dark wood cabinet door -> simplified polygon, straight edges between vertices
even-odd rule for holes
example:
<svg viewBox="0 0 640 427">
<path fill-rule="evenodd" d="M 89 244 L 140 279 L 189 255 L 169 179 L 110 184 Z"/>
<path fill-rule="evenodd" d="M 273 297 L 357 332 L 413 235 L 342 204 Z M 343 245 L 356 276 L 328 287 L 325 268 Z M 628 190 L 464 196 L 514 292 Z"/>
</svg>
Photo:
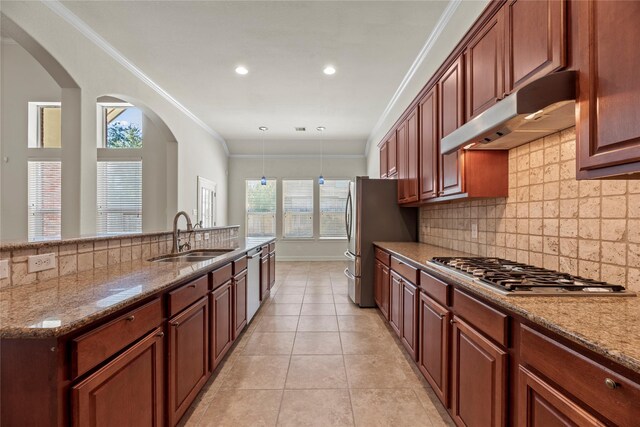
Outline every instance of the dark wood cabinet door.
<svg viewBox="0 0 640 427">
<path fill-rule="evenodd" d="M 263 301 L 268 297 L 270 290 L 270 286 L 269 281 L 270 283 L 269 272 L 269 256 L 264 254 L 261 258 L 260 284 L 260 292 L 261 296 L 260 297 L 261 301 Z"/>
<path fill-rule="evenodd" d="M 178 315 L 168 321 L 168 339 L 169 343 L 168 362 L 168 393 L 169 425 L 176 425 L 189 407 L 210 375 L 209 364 L 209 303 L 207 297 L 203 298 Z"/>
<path fill-rule="evenodd" d="M 524 85 L 566 65 L 566 45 L 567 41 L 566 26 L 566 0 L 541 0 L 537 1 L 519 0 L 509 0 L 504 7 L 505 35 L 505 71 L 506 93 L 511 93 Z"/>
<path fill-rule="evenodd" d="M 163 399 L 163 335 L 162 328 L 157 328 L 106 365 L 76 385 L 72 389 L 72 415 L 74 427 L 87 426 L 107 427 L 134 426 L 164 426 Z"/>
<path fill-rule="evenodd" d="M 382 270 L 383 264 L 379 260 L 375 260 L 374 273 L 374 298 L 376 305 L 380 308 L 382 304 Z"/>
<path fill-rule="evenodd" d="M 438 165 L 439 151 L 438 118 L 438 101 L 437 97 L 438 87 L 436 84 L 424 97 L 419 104 L 420 118 L 420 131 L 419 168 L 419 196 L 420 200 L 426 200 L 437 197 Z"/>
<path fill-rule="evenodd" d="M 407 130 L 406 139 L 406 150 L 405 154 L 406 176 L 404 182 L 404 202 L 407 203 L 417 202 L 419 197 L 418 193 L 419 167 L 419 131 L 418 108 L 416 107 L 410 114 L 406 121 Z"/>
<path fill-rule="evenodd" d="M 273 288 L 275 286 L 276 276 L 276 257 L 275 253 L 270 253 L 269 258 L 269 289 Z"/>
<path fill-rule="evenodd" d="M 640 79 L 637 74 L 640 67 L 640 56 L 637 52 L 640 38 L 640 1 L 618 1 L 614 2 L 589 0 L 571 3 L 578 28 L 578 41 L 575 56 L 579 72 L 576 133 L 578 178 L 583 179 L 613 176 L 640 172 L 640 109 L 637 104 L 640 97 Z"/>
<path fill-rule="evenodd" d="M 386 144 L 388 148 L 387 151 L 387 163 L 388 167 L 387 176 L 389 178 L 395 178 L 397 174 L 397 140 L 395 131 L 392 136 L 387 140 Z"/>
<path fill-rule="evenodd" d="M 380 178 L 386 178 L 388 173 L 388 145 L 386 142 L 381 145 L 379 150 L 380 160 Z"/>
<path fill-rule="evenodd" d="M 440 128 L 441 137 L 445 137 L 464 123 L 464 83 L 463 58 L 461 55 L 443 75 L 438 83 L 439 91 L 439 106 Z M 445 196 L 464 192 L 463 176 L 464 154 L 463 149 L 451 154 L 439 156 L 439 169 L 440 181 L 438 196 Z"/>
<path fill-rule="evenodd" d="M 582 426 L 603 426 L 605 425 L 572 401 L 564 394 L 524 367 L 519 365 L 518 372 L 518 390 L 517 394 L 518 402 L 518 413 L 517 427 L 553 427 Z"/>
<path fill-rule="evenodd" d="M 212 339 L 211 352 L 211 370 L 215 369 L 226 354 L 233 342 L 233 327 L 232 323 L 233 308 L 232 285 L 232 280 L 230 280 L 210 294 L 211 317 L 211 335 Z"/>
<path fill-rule="evenodd" d="M 415 285 L 403 279 L 402 282 L 402 318 L 401 341 L 413 359 L 417 361 L 417 349 L 418 337 L 417 333 L 418 325 L 418 290 Z"/>
<path fill-rule="evenodd" d="M 506 425 L 506 387 L 508 354 L 459 318 L 454 315 L 453 322 L 452 335 L 453 343 L 452 347 L 451 372 L 452 376 L 451 411 L 454 420 L 459 426 L 478 427 L 494 426 L 499 427 Z"/>
<path fill-rule="evenodd" d="M 247 271 L 245 270 L 233 278 L 233 300 L 234 304 L 233 317 L 233 339 L 235 340 L 240 334 L 246 325 L 247 323 Z"/>
<path fill-rule="evenodd" d="M 480 31 L 469 43 L 465 53 L 466 73 L 466 117 L 468 121 L 499 101 L 503 97 L 504 91 L 504 37 L 503 14 L 498 12 L 495 16 L 488 21 Z"/>
<path fill-rule="evenodd" d="M 389 322 L 392 328 L 399 336 L 401 335 L 402 315 L 402 281 L 401 277 L 391 270 L 390 281 L 390 299 L 389 318 Z"/>
<path fill-rule="evenodd" d="M 406 196 L 406 182 L 408 178 L 408 171 L 407 154 L 408 150 L 407 131 L 407 122 L 406 120 L 396 129 L 397 153 L 397 168 L 398 202 L 401 203 L 405 202 Z"/>
<path fill-rule="evenodd" d="M 434 391 L 445 406 L 449 408 L 449 324 L 452 313 L 425 294 L 421 292 L 419 306 L 419 359 L 418 367 L 432 387 Z"/>
</svg>

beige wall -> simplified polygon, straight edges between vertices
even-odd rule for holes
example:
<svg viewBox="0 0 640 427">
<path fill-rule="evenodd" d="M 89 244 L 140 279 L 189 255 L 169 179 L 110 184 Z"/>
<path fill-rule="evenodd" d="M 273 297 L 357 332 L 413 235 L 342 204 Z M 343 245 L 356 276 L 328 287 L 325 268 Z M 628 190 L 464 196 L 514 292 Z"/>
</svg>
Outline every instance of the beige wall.
<svg viewBox="0 0 640 427">
<path fill-rule="evenodd" d="M 442 204 L 424 207 L 420 209 L 420 241 L 464 251 L 475 255 L 500 257 L 627 286 L 632 290 L 640 291 L 640 181 L 615 180 L 599 181 L 576 181 L 575 176 L 575 127 L 509 151 L 509 197 L 503 198 Z M 478 239 L 471 238 L 471 223 L 478 223 Z"/>
</svg>

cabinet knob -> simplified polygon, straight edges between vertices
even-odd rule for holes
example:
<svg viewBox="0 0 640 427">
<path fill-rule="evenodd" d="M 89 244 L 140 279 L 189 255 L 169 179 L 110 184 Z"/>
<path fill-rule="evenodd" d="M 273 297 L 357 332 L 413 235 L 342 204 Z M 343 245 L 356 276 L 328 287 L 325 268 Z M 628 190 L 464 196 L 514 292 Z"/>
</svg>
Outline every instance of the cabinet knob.
<svg viewBox="0 0 640 427">
<path fill-rule="evenodd" d="M 135 320 L 135 316 L 133 315 L 129 316 L 125 319 L 128 321 L 130 321 L 130 322 Z"/>
<path fill-rule="evenodd" d="M 160 332 L 157 334 L 155 335 L 158 337 L 162 337 L 164 336 L 164 332 L 160 331 L 162 332 Z"/>
<path fill-rule="evenodd" d="M 196 284 L 191 284 L 187 286 L 190 288 L 196 288 Z"/>
<path fill-rule="evenodd" d="M 455 319 L 451 319 L 450 322 L 451 325 L 454 325 L 456 323 Z"/>
<path fill-rule="evenodd" d="M 177 327 L 181 324 L 178 322 L 175 322 L 171 323 L 171 326 Z"/>
<path fill-rule="evenodd" d="M 606 378 L 605 381 L 605 385 L 610 389 L 615 389 L 620 385 L 614 381 L 614 380 L 610 378 Z"/>
</svg>

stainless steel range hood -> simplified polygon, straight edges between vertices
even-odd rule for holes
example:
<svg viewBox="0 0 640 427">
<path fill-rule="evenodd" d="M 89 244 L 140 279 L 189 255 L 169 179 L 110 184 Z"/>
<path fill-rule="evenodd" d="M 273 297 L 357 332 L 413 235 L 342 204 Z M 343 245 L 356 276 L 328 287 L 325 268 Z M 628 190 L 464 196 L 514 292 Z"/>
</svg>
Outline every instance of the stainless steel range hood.
<svg viewBox="0 0 640 427">
<path fill-rule="evenodd" d="M 575 125 L 575 103 L 576 81 L 575 71 L 562 71 L 545 76 L 519 89 L 448 135 L 441 140 L 440 152 L 445 155 L 461 148 L 487 150 L 507 150 Z"/>
</svg>

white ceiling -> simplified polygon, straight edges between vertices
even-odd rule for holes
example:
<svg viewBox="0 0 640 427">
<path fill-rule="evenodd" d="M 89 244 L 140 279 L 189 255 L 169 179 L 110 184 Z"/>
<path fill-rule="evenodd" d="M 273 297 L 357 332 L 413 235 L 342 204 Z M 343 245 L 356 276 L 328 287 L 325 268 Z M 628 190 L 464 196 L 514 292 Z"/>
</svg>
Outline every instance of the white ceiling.
<svg viewBox="0 0 640 427">
<path fill-rule="evenodd" d="M 90 26 L 160 86 L 225 138 L 232 154 L 261 153 L 259 125 L 268 126 L 266 152 L 271 153 L 302 154 L 318 151 L 316 126 L 326 126 L 325 139 L 337 142 L 328 144 L 325 151 L 343 154 L 362 154 L 368 137 L 447 6 L 448 1 L 282 1 L 245 2 L 241 1 L 134 1 L 130 2 L 64 1 L 64 5 Z M 326 64 L 335 65 L 337 74 L 326 77 L 321 71 Z M 240 63 L 249 69 L 249 75 L 239 76 L 233 70 Z M 307 133 L 294 132 L 295 126 L 307 126 Z"/>
</svg>

